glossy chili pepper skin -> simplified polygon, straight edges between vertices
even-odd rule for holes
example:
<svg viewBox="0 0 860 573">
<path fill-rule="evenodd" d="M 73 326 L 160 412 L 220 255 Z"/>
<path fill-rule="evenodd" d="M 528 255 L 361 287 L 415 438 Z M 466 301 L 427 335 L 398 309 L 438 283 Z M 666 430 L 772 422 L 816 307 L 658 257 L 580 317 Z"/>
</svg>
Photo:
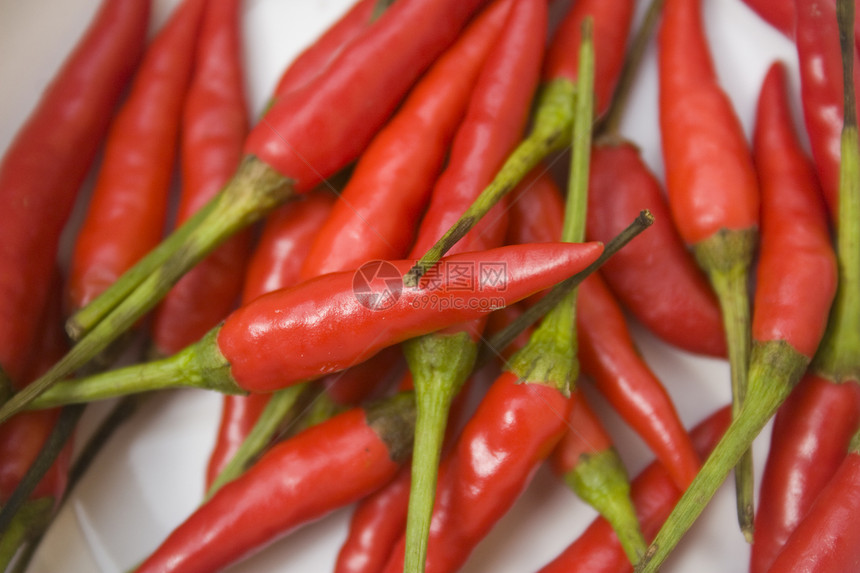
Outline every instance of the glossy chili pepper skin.
<svg viewBox="0 0 860 573">
<path fill-rule="evenodd" d="M 6 219 L 0 229 L 0 337 L 0 366 L 14 382 L 21 383 L 29 349 L 38 332 L 38 319 L 46 302 L 61 232 L 71 210 L 80 187 L 107 129 L 114 109 L 142 54 L 149 22 L 150 3 L 146 1 L 105 0 L 89 27 L 41 97 L 37 105 L 5 153 L 0 166 L 0 208 Z"/>
<path fill-rule="evenodd" d="M 655 216 L 655 224 L 611 258 L 601 269 L 601 273 L 620 302 L 653 333 L 675 346 L 691 352 L 713 356 L 726 356 L 726 343 L 719 304 L 708 281 L 687 249 L 672 222 L 669 208 L 659 183 L 643 162 L 638 149 L 631 143 L 609 140 L 592 146 L 586 233 L 590 240 L 608 240 L 619 232 L 645 207 Z"/>
<path fill-rule="evenodd" d="M 795 22 L 796 18 L 794 0 L 774 2 L 770 0 L 744 0 L 744 3 L 764 20 L 779 31 L 789 38 L 793 38 L 795 34 Z"/>
<path fill-rule="evenodd" d="M 148 48 L 127 98 L 111 126 L 103 161 L 83 225 L 75 243 L 69 279 L 69 302 L 73 310 L 85 306 L 160 241 L 165 223 L 169 188 L 174 165 L 182 108 L 191 74 L 195 46 L 205 0 L 185 0 Z"/>
<path fill-rule="evenodd" d="M 632 567 L 615 534 L 606 520 L 599 516 L 582 535 L 552 561 L 542 568 L 539 573 L 625 573 L 631 571 Z M 652 538 L 680 496 L 680 492 L 664 466 L 658 462 L 653 462 L 632 481 L 632 496 L 645 538 Z M 730 420 L 729 408 L 723 408 L 698 425 L 690 434 L 699 456 L 706 457 L 716 444 Z"/>
<path fill-rule="evenodd" d="M 663 386 L 639 354 L 630 335 L 623 312 L 599 275 L 591 275 L 578 287 L 577 302 L 577 337 L 579 348 L 579 358 L 583 372 L 593 378 L 598 388 L 608 399 L 614 408 L 635 430 L 669 468 L 680 487 L 686 487 L 698 470 L 699 462 L 671 399 Z M 520 195 L 515 195 L 511 210 L 512 224 L 508 232 L 508 240 L 512 242 L 543 242 L 560 238 L 564 206 L 559 189 L 548 174 L 542 174 L 524 185 Z"/>
<path fill-rule="evenodd" d="M 273 92 L 273 98 L 276 99 L 302 87 L 324 72 L 328 64 L 354 39 L 362 33 L 367 26 L 371 23 L 378 0 L 357 0 L 353 6 L 297 56 L 282 74 Z"/>
<path fill-rule="evenodd" d="M 760 95 L 754 138 L 754 158 L 761 183 L 762 201 L 762 220 L 761 243 L 752 329 L 753 340 L 758 343 L 781 340 L 809 360 L 814 355 L 824 332 L 837 285 L 837 264 L 829 229 L 826 210 L 815 173 L 795 133 L 787 91 L 787 76 L 783 65 L 773 64 L 765 78 Z"/>
<path fill-rule="evenodd" d="M 837 571 L 853 571 L 860 567 L 860 529 L 856 525 L 856 517 L 860 507 L 860 441 L 855 434 L 847 454 L 836 472 L 821 492 L 802 521 L 795 530 L 768 571 L 778 573 L 801 570 L 810 573 L 823 573 Z"/>
<path fill-rule="evenodd" d="M 244 92 L 244 76 L 239 25 L 241 0 L 231 0 L 208 5 L 201 26 L 191 82 L 183 104 L 181 135 L 182 190 L 177 215 L 177 224 L 181 224 L 213 197 L 230 178 L 241 160 L 244 138 L 248 130 L 248 109 Z M 156 311 L 151 332 L 156 349 L 162 355 L 173 354 L 198 339 L 227 315 L 235 306 L 242 284 L 243 269 L 250 246 L 251 235 L 245 232 L 228 241 L 193 269 L 177 283 Z"/>
<path fill-rule="evenodd" d="M 390 116 L 407 90 L 441 52 L 453 42 L 468 19 L 486 0 L 446 1 L 410 0 L 396 3 L 351 43 L 348 49 L 333 60 L 322 76 L 304 88 L 277 101 L 246 141 L 245 151 L 292 181 L 292 187 L 299 192 L 309 189 L 356 157 Z M 331 109 L 337 109 L 340 113 L 332 114 Z"/>
<path fill-rule="evenodd" d="M 482 400 L 477 410 L 463 430 L 454 449 L 441 465 L 426 563 L 426 572 L 455 571 L 465 562 L 472 550 L 510 506 L 525 487 L 536 469 L 563 435 L 570 401 L 557 389 L 545 384 L 520 383 L 518 375 L 506 371 L 495 381 Z M 401 538 L 383 572 L 400 573 L 403 569 L 405 540 Z"/>
<path fill-rule="evenodd" d="M 581 28 L 583 20 L 588 16 L 592 17 L 595 55 L 595 115 L 598 116 L 604 113 L 608 107 L 623 65 L 628 34 L 631 26 L 635 9 L 635 2 L 628 0 L 580 0 L 573 4 L 555 32 L 546 56 L 543 73 L 544 83 L 562 78 L 575 83 L 578 74 L 579 63 L 577 55 L 581 41 Z"/>
<path fill-rule="evenodd" d="M 582 456 L 611 449 L 614 445 L 611 438 L 597 416 L 583 397 L 582 392 L 577 389 L 571 396 L 572 405 L 570 415 L 568 419 L 569 425 L 563 437 L 555 447 L 549 459 L 550 465 L 555 474 L 562 477 L 576 467 Z"/>
<path fill-rule="evenodd" d="M 727 97 L 720 87 L 705 40 L 700 11 L 700 0 L 666 0 L 659 38 L 660 125 L 669 201 L 675 223 L 685 243 L 694 245 L 712 236 L 722 229 L 743 230 L 757 227 L 759 208 L 758 184 L 743 131 Z"/>
<path fill-rule="evenodd" d="M 774 64 L 768 72 L 761 90 L 754 136 L 754 155 L 761 182 L 762 198 L 762 234 L 753 323 L 753 338 L 760 351 L 755 351 L 752 358 L 775 366 L 794 357 L 797 365 L 787 381 L 774 374 L 769 383 L 791 385 L 800 377 L 817 349 L 824 332 L 837 285 L 836 259 L 831 242 L 827 213 L 814 167 L 806 156 L 795 134 L 787 92 L 786 71 L 780 64 Z M 847 384 L 827 390 L 827 382 L 810 373 L 778 413 L 762 486 L 761 502 L 755 521 L 756 532 L 751 557 L 751 571 L 767 571 L 774 558 L 844 455 L 846 445 L 858 423 L 856 384 Z M 837 396 L 841 397 L 838 409 L 828 402 Z M 820 415 L 833 414 L 824 421 Z"/>
<path fill-rule="evenodd" d="M 283 386 L 290 380 L 306 380 L 360 362 L 385 346 L 451 325 L 481 317 L 493 308 L 468 308 L 482 305 L 468 303 L 483 289 L 482 297 L 501 296 L 508 304 L 541 290 L 584 268 L 600 254 L 602 247 L 595 244 L 548 244 L 504 247 L 479 253 L 450 256 L 445 264 L 472 263 L 503 263 L 508 283 L 502 287 L 488 283 L 489 277 L 483 277 L 474 290 L 429 290 L 404 286 L 393 307 L 375 310 L 364 305 L 374 299 L 360 300 L 352 289 L 354 273 L 332 273 L 304 283 L 299 287 L 268 295 L 233 313 L 225 322 L 217 336 L 219 350 L 229 363 L 233 379 L 243 388 L 250 391 L 270 391 Z M 394 264 L 401 276 L 411 268 L 409 260 Z M 284 347 L 292 349 L 287 356 L 283 351 Z"/>
<path fill-rule="evenodd" d="M 835 3 L 809 0 L 795 0 L 796 22 L 796 41 L 801 82 L 801 98 L 803 113 L 813 158 L 824 195 L 833 221 L 837 221 L 841 130 L 843 126 L 843 77 Z M 860 87 L 860 80 L 855 73 L 854 81 L 855 91 Z M 860 65 L 855 51 L 854 70 Z"/>
<path fill-rule="evenodd" d="M 583 371 L 591 377 L 600 391 L 629 425 L 641 436 L 665 466 L 681 489 L 685 489 L 699 471 L 700 463 L 669 394 L 639 354 L 632 340 L 622 311 L 598 274 L 587 278 L 579 287 L 577 307 L 577 329 L 580 346 L 579 356 Z"/>
<path fill-rule="evenodd" d="M 321 230 L 304 264 L 303 279 L 324 273 L 355 268 L 368 260 L 401 258 L 407 254 L 437 178 L 450 151 L 451 142 L 466 112 L 470 97 L 483 65 L 505 22 L 511 1 L 494 3 L 481 13 L 462 35 L 433 65 L 409 94 L 400 108 L 364 152 L 329 219 Z"/>
<path fill-rule="evenodd" d="M 393 478 L 410 449 L 414 407 L 410 395 L 400 395 L 380 407 L 350 410 L 276 445 L 239 478 L 227 484 L 180 525 L 136 571 L 143 572 L 216 571 L 241 559 L 262 546 L 306 523 L 366 496 Z"/>
<path fill-rule="evenodd" d="M 835 473 L 844 458 L 852 435 L 860 423 L 860 386 L 854 383 L 836 384 L 809 372 L 800 382 L 780 409 L 775 418 L 768 457 L 764 470 L 755 524 L 755 540 L 751 548 L 750 573 L 766 573 L 783 546 L 807 514 L 818 496 Z"/>
<path fill-rule="evenodd" d="M 295 285 L 298 281 L 301 264 L 321 226 L 330 213 L 335 198 L 327 192 L 312 193 L 288 206 L 282 207 L 270 215 L 248 264 L 243 287 L 242 300 L 246 303 L 269 292 Z M 207 489 L 238 449 L 256 422 L 269 399 L 266 394 L 253 394 L 247 396 L 227 395 L 223 397 L 221 417 L 214 447 L 207 466 Z"/>
<path fill-rule="evenodd" d="M 407 467 L 403 467 L 391 482 L 358 504 L 350 522 L 350 530 L 344 543 L 340 548 L 334 569 L 334 573 L 375 573 L 381 570 L 389 558 L 393 547 L 402 534 L 406 524 L 408 501 L 411 483 L 411 470 Z"/>
</svg>

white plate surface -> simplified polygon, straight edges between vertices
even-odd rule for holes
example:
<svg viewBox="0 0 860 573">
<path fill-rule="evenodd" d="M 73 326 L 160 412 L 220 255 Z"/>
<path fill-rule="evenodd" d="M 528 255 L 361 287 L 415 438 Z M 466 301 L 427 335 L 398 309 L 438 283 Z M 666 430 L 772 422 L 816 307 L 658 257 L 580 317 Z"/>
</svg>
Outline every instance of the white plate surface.
<svg viewBox="0 0 860 573">
<path fill-rule="evenodd" d="M 181 391 L 155 397 L 112 440 L 56 520 L 31 566 L 33 572 L 88 571 L 107 573 L 126 570 L 141 559 L 196 507 L 203 493 L 203 470 L 212 445 L 221 399 L 212 393 Z M 0 150 L 5 148 L 47 82 L 94 13 L 99 0 L 0 0 Z M 463 571 L 506 573 L 535 571 L 560 551 L 590 523 L 595 514 L 545 471 L 540 471 L 528 491 L 475 552 Z M 748 133 L 751 129 L 757 93 L 768 65 L 777 57 L 788 63 L 794 90 L 798 85 L 794 46 L 758 19 L 738 0 L 704 0 L 707 29 L 719 74 Z M 284 65 L 350 5 L 350 0 L 248 0 L 243 10 L 248 93 L 254 115 L 258 114 Z M 642 350 L 675 399 L 684 422 L 690 426 L 729 400 L 728 369 L 723 361 L 698 358 L 668 347 L 637 327 L 636 334 Z M 724 486 L 662 570 L 670 572 L 722 573 L 747 570 L 749 550 L 736 526 L 732 487 Z M 233 569 L 251 572 L 315 572 L 330 570 L 347 525 L 351 507 L 301 530 Z M 647 163 L 662 177 L 656 107 L 656 65 L 652 46 L 639 76 L 622 131 L 640 145 Z M 633 476 L 652 459 L 650 452 L 603 404 L 598 404 Z M 153 28 L 161 24 L 174 6 L 175 0 L 155 0 Z M 758 478 L 765 458 L 770 428 L 757 441 L 754 451 Z M 100 404 L 88 411 L 80 435 L 89 432 L 108 405 Z"/>
</svg>

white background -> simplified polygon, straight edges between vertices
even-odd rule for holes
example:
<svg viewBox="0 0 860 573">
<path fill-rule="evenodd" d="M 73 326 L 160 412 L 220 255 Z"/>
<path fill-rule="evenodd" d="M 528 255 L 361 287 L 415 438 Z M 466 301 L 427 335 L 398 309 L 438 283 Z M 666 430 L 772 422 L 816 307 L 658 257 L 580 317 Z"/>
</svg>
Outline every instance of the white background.
<svg viewBox="0 0 860 573">
<path fill-rule="evenodd" d="M 220 404 L 220 396 L 191 390 L 157 395 L 115 436 L 56 520 L 30 571 L 123 571 L 140 560 L 195 508 L 203 493 L 203 470 L 212 445 Z M 99 0 L 0 0 L 0 149 L 4 149 L 96 9 Z M 595 513 L 542 469 L 524 496 L 475 552 L 463 571 L 506 573 L 535 571 L 560 551 L 590 523 Z M 798 91 L 794 46 L 758 19 L 738 0 L 704 0 L 705 23 L 720 77 L 749 135 L 758 90 L 766 69 L 774 58 L 782 58 L 789 66 L 793 90 Z M 243 10 L 248 96 L 256 117 L 285 64 L 349 6 L 350 0 L 247 0 Z M 684 422 L 691 426 L 729 400 L 728 367 L 721 361 L 698 358 L 667 347 L 633 325 L 642 350 L 675 399 Z M 669 572 L 723 573 L 746 570 L 749 550 L 736 526 L 732 487 L 724 486 L 662 570 Z M 330 570 L 347 527 L 350 507 L 297 532 L 234 569 L 238 571 L 308 572 Z M 656 67 L 652 45 L 639 76 L 622 131 L 640 145 L 647 163 L 662 177 L 656 105 Z M 603 405 L 598 404 L 633 476 L 652 459 L 649 450 Z M 153 30 L 163 22 L 176 0 L 154 0 Z M 89 410 L 79 435 L 84 437 L 109 404 L 99 404 Z M 758 475 L 766 455 L 769 428 L 756 443 L 755 456 Z M 67 233 L 65 252 L 73 234 Z"/>
</svg>

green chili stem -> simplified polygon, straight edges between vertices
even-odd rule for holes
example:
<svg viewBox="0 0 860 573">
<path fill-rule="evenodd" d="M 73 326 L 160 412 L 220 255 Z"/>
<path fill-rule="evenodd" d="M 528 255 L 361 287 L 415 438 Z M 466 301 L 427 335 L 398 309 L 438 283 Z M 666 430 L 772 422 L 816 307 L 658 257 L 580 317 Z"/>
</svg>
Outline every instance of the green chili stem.
<svg viewBox="0 0 860 573">
<path fill-rule="evenodd" d="M 53 499 L 47 497 L 34 500 L 26 501 L 14 515 L 14 519 L 4 527 L 3 533 L 0 537 L 0 571 L 6 571 L 22 545 L 28 542 L 48 525 L 53 508 Z"/>
<path fill-rule="evenodd" d="M 610 523 L 631 563 L 636 564 L 645 553 L 647 546 L 640 530 L 635 508 L 631 500 L 629 477 L 620 457 L 614 447 L 606 450 L 583 455 L 575 467 L 564 476 L 565 481 L 571 489 L 575 491 L 579 497 L 591 505 Z"/>
<path fill-rule="evenodd" d="M 416 285 L 423 274 L 434 265 L 502 198 L 508 193 L 549 154 L 562 148 L 570 143 L 575 95 L 575 87 L 568 79 L 557 79 L 544 86 L 540 94 L 532 130 L 510 155 L 492 181 L 458 220 L 421 258 L 404 277 L 404 285 Z"/>
<path fill-rule="evenodd" d="M 755 249 L 757 234 L 753 228 L 739 231 L 723 230 L 696 245 L 695 252 L 700 265 L 708 273 L 721 307 L 728 348 L 731 378 L 733 416 L 737 416 L 745 399 L 750 361 L 751 329 L 750 307 L 747 280 Z M 745 538 L 751 543 L 754 517 L 754 488 L 752 452 L 747 452 L 741 458 L 735 473 L 738 521 Z"/>
<path fill-rule="evenodd" d="M 245 393 L 232 379 L 229 364 L 217 348 L 216 340 L 218 332 L 217 328 L 211 331 L 197 343 L 173 355 L 160 360 L 133 365 L 83 378 L 61 381 L 29 403 L 31 409 L 40 409 L 75 403 L 82 403 L 155 390 L 184 387 L 193 387 L 235 394 Z"/>
<path fill-rule="evenodd" d="M 299 398 L 308 388 L 308 382 L 286 388 L 272 393 L 266 405 L 255 424 L 238 449 L 217 476 L 206 493 L 205 499 L 209 499 L 224 485 L 242 475 L 249 464 L 261 454 L 270 444 L 290 412 L 296 404 Z"/>
<path fill-rule="evenodd" d="M 636 569 L 636 573 L 654 573 L 703 510 L 708 502 L 778 408 L 788 396 L 802 374 L 808 360 L 783 340 L 753 344 L 752 358 L 746 397 L 738 414 L 734 416 L 728 429 L 674 509 L 650 546 L 645 556 Z"/>
<path fill-rule="evenodd" d="M 201 220 L 194 217 L 190 226 L 184 224 L 173 236 L 179 235 L 179 240 L 167 239 L 169 247 L 156 248 L 157 256 L 147 257 L 116 283 L 115 292 L 127 292 L 119 303 L 108 309 L 101 320 L 92 324 L 82 323 L 79 316 L 73 328 L 88 332 L 70 351 L 45 374 L 12 397 L 0 410 L 0 423 L 23 409 L 38 396 L 57 382 L 71 375 L 103 350 L 121 334 L 129 329 L 168 292 L 179 278 L 216 247 L 239 230 L 251 224 L 277 205 L 282 203 L 293 194 L 289 181 L 258 160 L 249 157 L 242 164 L 236 176 L 207 206 Z M 146 275 L 139 283 L 132 284 L 138 275 Z M 97 299 L 92 303 L 98 307 L 101 303 Z M 110 300 L 114 295 L 109 293 L 105 299 Z"/>
<path fill-rule="evenodd" d="M 417 409 L 412 465 L 412 472 L 406 529 L 406 548 L 404 566 L 404 571 L 423 571 L 426 558 L 430 526 L 435 498 L 438 469 L 451 403 L 474 367 L 478 347 L 465 331 L 451 335 L 431 334 L 407 341 L 404 345 L 404 351 L 413 379 Z"/>
<path fill-rule="evenodd" d="M 837 256 L 839 281 L 827 328 L 814 362 L 814 369 L 836 382 L 860 381 L 860 154 L 853 82 L 849 80 L 845 81 L 845 124 L 842 132 L 841 145 L 839 204 L 837 232 Z M 847 78 L 853 78 L 853 31 L 847 29 L 848 18 L 853 22 L 854 3 L 838 2 L 837 7 L 840 20 L 840 41 L 847 33 L 850 37 L 850 45 L 842 42 L 844 73 Z"/>
</svg>

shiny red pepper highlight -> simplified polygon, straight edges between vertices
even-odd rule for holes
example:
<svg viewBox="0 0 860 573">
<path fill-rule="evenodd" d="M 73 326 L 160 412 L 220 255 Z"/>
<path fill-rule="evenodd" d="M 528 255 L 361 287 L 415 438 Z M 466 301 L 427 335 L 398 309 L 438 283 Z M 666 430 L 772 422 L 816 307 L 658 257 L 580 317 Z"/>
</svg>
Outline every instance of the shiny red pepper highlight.
<svg viewBox="0 0 860 573">
<path fill-rule="evenodd" d="M 276 445 L 239 478 L 227 484 L 183 522 L 136 571 L 168 572 L 216 571 L 240 560 L 252 552 L 306 523 L 368 495 L 394 477 L 411 445 L 411 421 L 414 417 L 411 397 L 401 395 L 387 403 L 388 408 L 352 409 Z"/>
</svg>

